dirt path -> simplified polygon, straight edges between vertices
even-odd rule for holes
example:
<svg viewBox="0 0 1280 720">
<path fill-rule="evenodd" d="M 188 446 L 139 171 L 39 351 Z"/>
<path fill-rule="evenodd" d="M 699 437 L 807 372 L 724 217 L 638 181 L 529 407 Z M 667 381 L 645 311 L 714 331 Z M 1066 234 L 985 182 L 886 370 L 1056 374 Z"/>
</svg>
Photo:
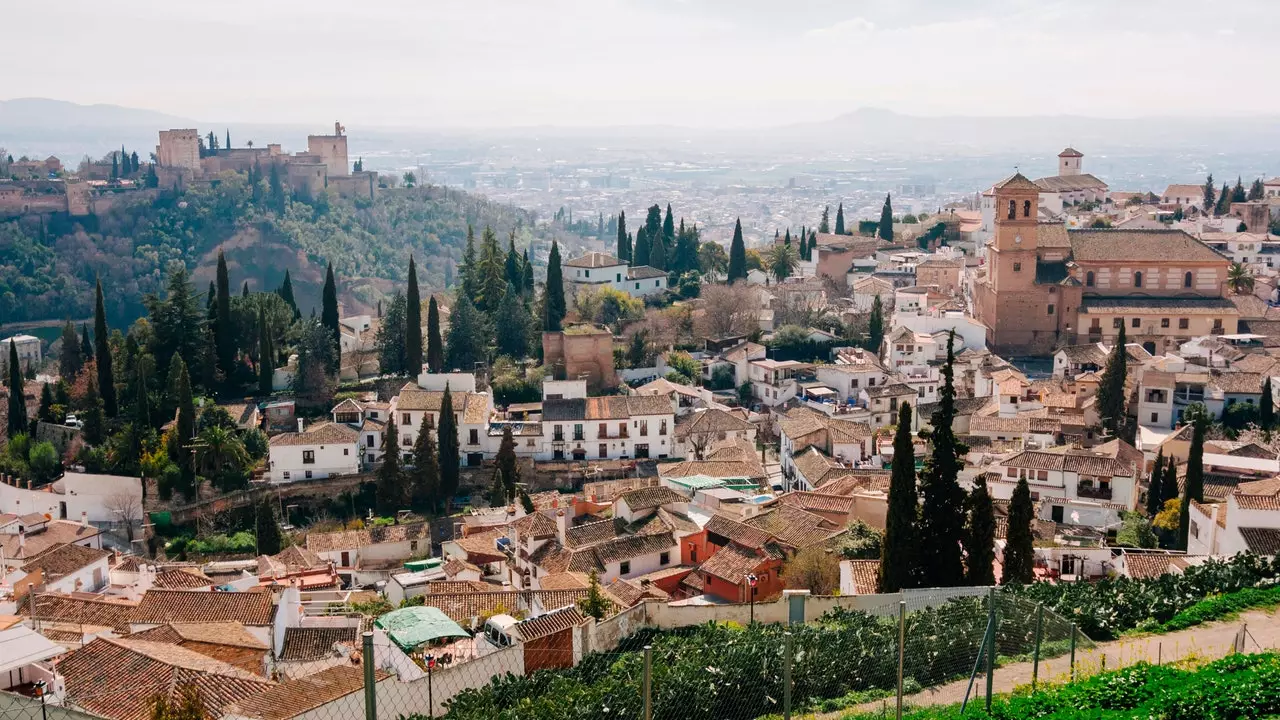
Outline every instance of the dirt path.
<svg viewBox="0 0 1280 720">
<path fill-rule="evenodd" d="M 1103 666 L 1112 669 L 1146 661 L 1150 662 L 1179 660 L 1192 656 L 1215 658 L 1230 654 L 1242 626 L 1247 626 L 1248 636 L 1245 641 L 1245 652 L 1280 648 L 1280 613 L 1257 610 L 1247 612 L 1232 621 L 1211 623 L 1168 634 L 1129 638 L 1099 644 L 1095 649 L 1077 652 L 1077 675 L 1097 673 Z M 927 689 L 904 698 L 904 707 L 953 704 L 963 702 L 968 683 L 966 679 Z M 1007 693 L 1032 681 L 1033 663 L 1027 662 L 997 667 L 992 688 L 997 693 Z M 1040 662 L 1039 681 L 1062 682 L 1069 678 L 1070 660 L 1068 655 Z M 893 716 L 894 698 L 850 709 L 817 715 L 795 716 L 813 720 L 837 720 L 854 710 L 866 713 L 879 713 L 887 708 L 889 718 Z M 980 675 L 975 681 L 974 695 L 984 692 L 985 676 Z"/>
</svg>

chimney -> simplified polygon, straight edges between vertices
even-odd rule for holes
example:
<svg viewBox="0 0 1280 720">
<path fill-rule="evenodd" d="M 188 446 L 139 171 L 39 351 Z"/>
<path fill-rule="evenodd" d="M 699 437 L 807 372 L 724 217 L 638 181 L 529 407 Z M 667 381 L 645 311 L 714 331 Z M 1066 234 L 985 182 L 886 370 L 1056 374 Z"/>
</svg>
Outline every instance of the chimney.
<svg viewBox="0 0 1280 720">
<path fill-rule="evenodd" d="M 556 513 L 557 535 L 562 546 L 567 544 L 566 537 L 568 525 L 568 518 L 563 510 L 558 510 Z"/>
<path fill-rule="evenodd" d="M 297 433 L 304 433 L 304 418 L 297 418 Z"/>
<path fill-rule="evenodd" d="M 81 511 L 81 525 L 86 528 L 90 525 L 87 519 L 87 511 Z"/>
</svg>

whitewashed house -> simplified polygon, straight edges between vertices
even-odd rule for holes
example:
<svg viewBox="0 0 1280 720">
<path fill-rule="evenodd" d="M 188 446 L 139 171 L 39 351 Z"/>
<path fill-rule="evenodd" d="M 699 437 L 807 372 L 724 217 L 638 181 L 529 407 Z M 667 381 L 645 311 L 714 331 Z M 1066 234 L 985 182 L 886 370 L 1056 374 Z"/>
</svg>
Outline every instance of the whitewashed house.
<svg viewBox="0 0 1280 720">
<path fill-rule="evenodd" d="M 359 473 L 362 456 L 359 432 L 353 428 L 340 423 L 324 422 L 305 427 L 300 419 L 298 431 L 285 433 L 272 437 L 269 442 L 268 471 L 271 483 L 285 483 Z"/>
</svg>

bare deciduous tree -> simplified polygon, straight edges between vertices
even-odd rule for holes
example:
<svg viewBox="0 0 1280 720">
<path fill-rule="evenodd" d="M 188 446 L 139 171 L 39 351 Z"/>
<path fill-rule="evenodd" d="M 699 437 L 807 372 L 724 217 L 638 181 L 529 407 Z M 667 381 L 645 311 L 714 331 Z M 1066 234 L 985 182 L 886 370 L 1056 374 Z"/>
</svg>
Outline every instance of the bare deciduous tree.
<svg viewBox="0 0 1280 720">
<path fill-rule="evenodd" d="M 134 539 L 134 524 L 142 519 L 142 503 L 139 497 L 127 492 L 121 491 L 108 496 L 104 503 L 104 507 L 116 518 L 117 522 L 124 524 L 128 541 L 132 543 Z"/>
<path fill-rule="evenodd" d="M 758 329 L 759 303 L 758 292 L 755 287 L 743 283 L 730 286 L 718 285 L 707 285 L 701 293 L 702 311 L 698 319 L 700 327 L 699 335 L 706 337 L 723 337 L 748 334 Z"/>
</svg>

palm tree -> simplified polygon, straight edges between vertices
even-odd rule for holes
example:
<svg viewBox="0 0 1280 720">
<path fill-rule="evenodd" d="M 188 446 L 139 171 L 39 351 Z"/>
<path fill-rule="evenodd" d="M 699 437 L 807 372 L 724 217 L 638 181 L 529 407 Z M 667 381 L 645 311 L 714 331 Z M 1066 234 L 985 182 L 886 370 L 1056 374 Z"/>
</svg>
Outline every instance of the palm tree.
<svg viewBox="0 0 1280 720">
<path fill-rule="evenodd" d="M 769 250 L 766 259 L 767 266 L 775 278 L 780 282 L 791 276 L 799 265 L 799 257 L 796 249 L 792 246 L 781 244 L 775 244 Z"/>
<path fill-rule="evenodd" d="M 1229 268 L 1227 279 L 1227 286 L 1236 294 L 1252 293 L 1254 288 L 1255 281 L 1253 276 L 1248 267 L 1241 263 L 1233 262 Z"/>
<path fill-rule="evenodd" d="M 246 144 L 249 149 L 251 149 L 254 147 L 254 143 L 252 140 L 248 140 L 247 142 L 246 140 Z"/>
<path fill-rule="evenodd" d="M 238 472 L 243 470 L 251 461 L 243 443 L 232 431 L 220 426 L 209 426 L 198 434 L 193 445 L 196 470 L 201 475 L 207 477 L 216 477 L 229 468 Z"/>
</svg>

